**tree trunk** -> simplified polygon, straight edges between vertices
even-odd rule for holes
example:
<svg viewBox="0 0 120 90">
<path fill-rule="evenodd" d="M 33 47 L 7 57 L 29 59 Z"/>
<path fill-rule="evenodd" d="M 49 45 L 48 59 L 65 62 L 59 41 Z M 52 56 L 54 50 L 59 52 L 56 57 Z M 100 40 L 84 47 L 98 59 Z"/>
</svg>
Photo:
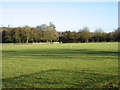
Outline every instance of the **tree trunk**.
<svg viewBox="0 0 120 90">
<path fill-rule="evenodd" d="M 30 38 L 27 38 L 26 43 L 28 43 L 29 39 Z"/>
</svg>

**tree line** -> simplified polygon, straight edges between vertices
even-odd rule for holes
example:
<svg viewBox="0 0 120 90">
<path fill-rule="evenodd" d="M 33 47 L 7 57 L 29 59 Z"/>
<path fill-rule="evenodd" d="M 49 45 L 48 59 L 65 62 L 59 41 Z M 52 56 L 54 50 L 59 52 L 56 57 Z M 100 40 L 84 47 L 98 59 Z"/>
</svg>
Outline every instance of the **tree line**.
<svg viewBox="0 0 120 90">
<path fill-rule="evenodd" d="M 119 40 L 120 31 L 120 27 L 116 29 L 112 32 L 107 33 L 105 32 L 100 28 L 96 29 L 94 32 L 90 32 L 89 28 L 88 27 L 84 27 L 84 28 L 79 30 L 78 32 L 74 31 L 70 31 L 58 32 L 56 29 L 55 25 L 51 22 L 50 21 L 49 25 L 44 24 L 36 26 L 36 27 L 25 26 L 23 27 L 1 27 L 0 30 L 2 34 L 2 43 L 32 43 L 49 42 L 54 42 L 71 43 L 77 43 L 82 42 L 80 43 L 89 42 L 114 42 L 114 41 L 118 42 Z"/>
</svg>

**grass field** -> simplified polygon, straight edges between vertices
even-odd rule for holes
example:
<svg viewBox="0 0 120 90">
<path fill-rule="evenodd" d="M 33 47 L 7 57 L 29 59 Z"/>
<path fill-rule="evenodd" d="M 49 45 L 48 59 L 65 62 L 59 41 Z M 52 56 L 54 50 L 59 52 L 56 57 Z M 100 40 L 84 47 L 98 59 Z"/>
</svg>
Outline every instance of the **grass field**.
<svg viewBox="0 0 120 90">
<path fill-rule="evenodd" d="M 114 42 L 115 43 L 80 43 L 72 44 L 74 43 L 66 44 L 54 44 L 34 45 L 3 45 L 3 62 L 2 60 L 3 66 L 3 88 L 93 88 L 118 87 L 119 83 L 118 82 L 118 43 Z"/>
</svg>

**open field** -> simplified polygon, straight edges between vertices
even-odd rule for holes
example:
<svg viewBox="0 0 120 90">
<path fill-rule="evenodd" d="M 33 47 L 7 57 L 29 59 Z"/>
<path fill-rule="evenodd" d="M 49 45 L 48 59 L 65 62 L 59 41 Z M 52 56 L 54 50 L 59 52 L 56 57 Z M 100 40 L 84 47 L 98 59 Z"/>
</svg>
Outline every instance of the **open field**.
<svg viewBox="0 0 120 90">
<path fill-rule="evenodd" d="M 92 88 L 98 87 L 96 88 L 109 87 L 118 87 L 118 43 L 114 42 L 116 43 L 80 43 L 72 44 L 74 43 L 66 44 L 54 44 L 34 45 L 3 45 L 3 88 L 89 88 L 87 87 Z"/>
</svg>

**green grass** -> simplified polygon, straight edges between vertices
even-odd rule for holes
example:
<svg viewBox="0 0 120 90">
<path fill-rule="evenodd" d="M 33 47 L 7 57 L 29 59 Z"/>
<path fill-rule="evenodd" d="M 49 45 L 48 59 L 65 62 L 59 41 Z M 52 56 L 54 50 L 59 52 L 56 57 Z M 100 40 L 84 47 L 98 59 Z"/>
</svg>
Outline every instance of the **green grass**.
<svg viewBox="0 0 120 90">
<path fill-rule="evenodd" d="M 103 88 L 118 87 L 119 83 L 118 82 L 118 43 L 113 42 L 115 43 L 80 43 L 72 44 L 74 43 L 68 44 L 54 44 L 34 45 L 3 45 L 3 62 L 2 60 L 3 66 L 3 88 Z"/>
</svg>

